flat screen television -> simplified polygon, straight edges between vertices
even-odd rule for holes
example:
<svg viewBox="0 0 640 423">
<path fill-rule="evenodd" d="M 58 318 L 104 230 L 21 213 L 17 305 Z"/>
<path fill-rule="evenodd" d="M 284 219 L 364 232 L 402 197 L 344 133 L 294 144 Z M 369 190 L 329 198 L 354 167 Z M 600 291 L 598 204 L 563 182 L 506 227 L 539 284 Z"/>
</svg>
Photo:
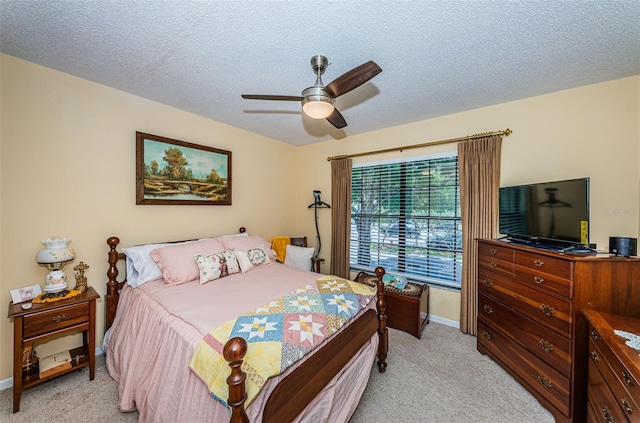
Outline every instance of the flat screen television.
<svg viewBox="0 0 640 423">
<path fill-rule="evenodd" d="M 505 187 L 499 189 L 499 232 L 511 240 L 559 248 L 568 247 L 567 249 L 582 247 L 589 248 L 589 178 L 574 179 Z"/>
</svg>

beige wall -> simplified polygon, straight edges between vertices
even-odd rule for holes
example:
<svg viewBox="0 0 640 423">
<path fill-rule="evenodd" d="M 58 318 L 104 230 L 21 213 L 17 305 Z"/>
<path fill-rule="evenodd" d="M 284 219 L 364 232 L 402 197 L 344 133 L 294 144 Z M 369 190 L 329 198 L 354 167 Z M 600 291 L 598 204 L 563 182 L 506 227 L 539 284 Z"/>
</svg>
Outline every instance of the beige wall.
<svg viewBox="0 0 640 423">
<path fill-rule="evenodd" d="M 585 176 L 591 176 L 591 241 L 606 249 L 609 235 L 638 237 L 640 194 L 640 77 L 633 77 L 504 104 L 351 137 L 297 148 L 81 79 L 2 55 L 1 59 L 0 238 L 0 302 L 6 305 L 10 300 L 9 289 L 42 282 L 47 271 L 33 261 L 41 239 L 55 234 L 71 237 L 78 258 L 91 266 L 87 273 L 89 284 L 103 294 L 106 268 L 106 237 L 120 235 L 123 246 L 151 241 L 197 237 L 231 231 L 242 225 L 266 238 L 292 232 L 309 237 L 311 245 L 316 245 L 313 211 L 308 209 L 314 188 L 322 191 L 322 199 L 330 203 L 330 167 L 326 157 L 444 139 L 510 127 L 515 132 L 503 141 L 502 185 Z M 135 206 L 135 131 L 142 131 L 233 151 L 233 206 Z M 459 321 L 459 296 L 456 292 L 432 289 L 430 299 L 431 313 L 455 322 Z M 0 381 L 11 377 L 12 322 L 5 318 L 0 324 Z M 330 230 L 330 210 L 320 210 L 319 218 L 325 262 L 323 272 L 329 270 Z M 454 149 L 453 144 L 354 160 L 358 162 L 409 155 L 422 155 Z M 104 308 L 100 299 L 98 311 L 98 344 L 102 339 Z"/>
<path fill-rule="evenodd" d="M 3 55 L 1 59 L 1 218 L 1 236 L 0 303 L 6 308 L 10 300 L 10 289 L 44 282 L 47 270 L 33 261 L 42 239 L 54 235 L 70 236 L 77 258 L 67 271 L 81 260 L 91 266 L 86 274 L 89 282 L 101 295 L 105 294 L 107 238 L 113 235 L 119 236 L 123 246 L 153 241 L 191 238 L 233 232 L 245 225 L 250 233 L 260 234 L 267 238 L 290 232 L 296 206 L 301 208 L 290 194 L 294 178 L 289 167 L 273 165 L 294 160 L 294 147 L 94 83 Z M 135 134 L 136 130 L 232 151 L 233 206 L 135 206 Z M 11 377 L 13 328 L 11 319 L 3 318 L 0 322 L 0 381 Z M 98 345 L 102 341 L 104 322 L 104 304 L 102 298 L 98 304 Z"/>
<path fill-rule="evenodd" d="M 302 147 L 296 153 L 296 164 L 299 174 L 307 177 L 300 178 L 296 187 L 297 195 L 310 197 L 312 189 L 322 189 L 330 200 L 330 166 L 327 157 L 422 143 L 511 128 L 514 132 L 503 140 L 501 186 L 590 176 L 590 241 L 597 244 L 598 248 L 608 250 L 608 236 L 638 237 L 640 193 L 639 175 L 640 163 L 640 77 L 636 76 L 507 103 L 332 141 Z M 459 322 L 459 294 L 432 288 L 430 298 L 431 313 L 437 316 Z M 354 163 L 379 160 L 387 158 L 422 155 L 454 150 L 455 144 L 451 144 L 394 153 L 355 158 Z M 305 209 L 296 209 L 298 227 L 305 233 L 314 233 L 312 215 Z M 330 214 L 326 210 L 320 222 L 323 245 L 330 245 Z M 327 260 L 327 270 L 330 254 L 328 249 L 323 255 Z M 348 110 L 343 113 L 348 120 Z"/>
</svg>

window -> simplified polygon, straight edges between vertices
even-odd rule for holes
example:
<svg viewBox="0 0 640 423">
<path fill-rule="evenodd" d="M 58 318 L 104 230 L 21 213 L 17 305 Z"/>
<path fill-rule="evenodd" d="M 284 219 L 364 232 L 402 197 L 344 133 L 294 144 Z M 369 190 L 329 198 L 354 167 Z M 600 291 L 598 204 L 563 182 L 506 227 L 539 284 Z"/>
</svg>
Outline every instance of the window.
<svg viewBox="0 0 640 423">
<path fill-rule="evenodd" d="M 462 254 L 461 219 L 457 156 L 445 156 L 411 161 L 400 161 L 375 164 L 354 165 L 352 175 L 350 267 L 355 270 L 373 271 L 376 266 L 383 266 L 388 273 L 402 275 L 413 281 L 444 287 L 460 289 Z"/>
</svg>

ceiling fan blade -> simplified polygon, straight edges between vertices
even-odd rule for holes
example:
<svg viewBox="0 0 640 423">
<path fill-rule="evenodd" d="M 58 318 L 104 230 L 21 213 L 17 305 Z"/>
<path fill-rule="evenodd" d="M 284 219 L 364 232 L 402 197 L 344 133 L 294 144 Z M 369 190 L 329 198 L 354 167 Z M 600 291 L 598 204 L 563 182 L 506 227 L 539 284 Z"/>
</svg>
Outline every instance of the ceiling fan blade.
<svg viewBox="0 0 640 423">
<path fill-rule="evenodd" d="M 369 61 L 345 73 L 333 81 L 325 87 L 325 91 L 331 94 L 334 98 L 342 95 L 352 90 L 365 83 L 383 71 L 375 62 Z"/>
<path fill-rule="evenodd" d="M 340 129 L 346 127 L 347 125 L 346 121 L 342 115 L 338 110 L 337 108 L 334 108 L 334 110 L 330 116 L 325 119 L 332 124 L 332 125 L 338 129 Z"/>
<path fill-rule="evenodd" d="M 241 94 L 242 98 L 246 99 L 259 100 L 268 100 L 289 101 L 301 101 L 303 97 L 297 96 L 272 95 L 253 95 Z"/>
</svg>

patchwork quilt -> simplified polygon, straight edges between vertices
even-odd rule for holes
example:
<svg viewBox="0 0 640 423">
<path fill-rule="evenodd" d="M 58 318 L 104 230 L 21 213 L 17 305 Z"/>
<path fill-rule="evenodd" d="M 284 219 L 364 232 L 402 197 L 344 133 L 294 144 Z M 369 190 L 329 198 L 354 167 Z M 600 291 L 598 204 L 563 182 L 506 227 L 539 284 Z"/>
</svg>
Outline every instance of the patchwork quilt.
<svg viewBox="0 0 640 423">
<path fill-rule="evenodd" d="M 190 368 L 207 385 L 212 396 L 227 406 L 228 390 L 226 380 L 230 373 L 230 368 L 222 355 L 224 344 L 233 337 L 242 337 L 247 341 L 248 350 L 242 365 L 242 370 L 247 374 L 246 381 L 247 400 L 245 407 L 253 401 L 269 377 L 276 376 L 300 359 L 333 334 L 362 309 L 376 296 L 376 288 L 333 276 L 324 276 L 312 284 L 306 285 L 289 294 L 276 299 L 243 315 L 229 321 L 205 335 L 197 347 L 191 359 Z"/>
</svg>

